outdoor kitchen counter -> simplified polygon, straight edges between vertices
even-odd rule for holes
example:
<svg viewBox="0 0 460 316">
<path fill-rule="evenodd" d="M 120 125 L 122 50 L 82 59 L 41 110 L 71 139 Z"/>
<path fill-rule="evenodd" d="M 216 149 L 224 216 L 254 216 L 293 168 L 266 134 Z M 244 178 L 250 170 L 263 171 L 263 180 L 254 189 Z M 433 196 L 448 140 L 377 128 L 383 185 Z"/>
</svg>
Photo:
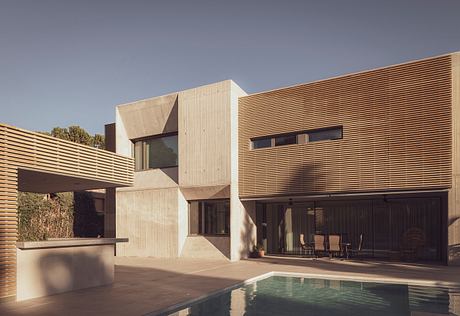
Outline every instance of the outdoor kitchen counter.
<svg viewBox="0 0 460 316">
<path fill-rule="evenodd" d="M 49 248 L 72 247 L 86 246 L 101 245 L 108 245 L 117 243 L 122 242 L 128 242 L 128 238 L 78 238 L 58 239 L 52 238 L 54 239 L 50 239 L 42 241 L 33 241 L 17 242 L 16 247 L 20 249 L 32 249 Z"/>
<path fill-rule="evenodd" d="M 68 239 L 50 239 L 43 241 L 18 242 L 16 246 L 17 260 L 17 297 L 18 301 L 86 288 L 113 284 L 114 277 L 114 256 L 116 242 L 128 242 L 128 238 L 70 238 Z"/>
</svg>

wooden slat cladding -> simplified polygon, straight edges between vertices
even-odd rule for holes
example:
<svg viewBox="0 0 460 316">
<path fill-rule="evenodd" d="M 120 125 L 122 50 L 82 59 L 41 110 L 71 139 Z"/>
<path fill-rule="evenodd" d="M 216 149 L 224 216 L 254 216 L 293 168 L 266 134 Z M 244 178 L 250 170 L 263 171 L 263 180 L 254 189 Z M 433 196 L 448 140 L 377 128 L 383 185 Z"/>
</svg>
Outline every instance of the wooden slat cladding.
<svg viewBox="0 0 460 316">
<path fill-rule="evenodd" d="M 131 158 L 118 155 L 110 152 L 36 133 L 8 126 L 0 125 L 4 132 L 4 140 L 5 146 L 3 150 L 6 160 L 11 164 L 17 167 L 22 167 L 39 171 L 50 172 L 66 175 L 80 177 L 108 182 L 125 186 L 131 185 L 133 180 L 133 162 Z"/>
<path fill-rule="evenodd" d="M 133 163 L 132 159 L 94 148 L 58 139 L 44 135 L 0 124 L 0 299 L 16 295 L 16 251 L 17 229 L 18 168 L 23 168 L 86 179 L 97 180 L 107 183 L 112 183 L 116 186 L 128 186 L 133 184 Z"/>
<path fill-rule="evenodd" d="M 5 129 L 0 127 L 0 298 L 14 296 L 16 292 L 16 250 L 17 228 L 17 169 L 7 163 L 6 156 Z"/>
<path fill-rule="evenodd" d="M 239 181 L 241 197 L 254 197 L 296 194 L 438 188 L 451 186 L 451 147 L 451 99 L 452 95 L 451 72 L 451 55 L 439 57 L 331 79 L 243 97 L 239 99 Z M 249 144 L 251 138 L 255 137 L 328 127 L 343 126 L 343 139 L 251 150 Z"/>
</svg>

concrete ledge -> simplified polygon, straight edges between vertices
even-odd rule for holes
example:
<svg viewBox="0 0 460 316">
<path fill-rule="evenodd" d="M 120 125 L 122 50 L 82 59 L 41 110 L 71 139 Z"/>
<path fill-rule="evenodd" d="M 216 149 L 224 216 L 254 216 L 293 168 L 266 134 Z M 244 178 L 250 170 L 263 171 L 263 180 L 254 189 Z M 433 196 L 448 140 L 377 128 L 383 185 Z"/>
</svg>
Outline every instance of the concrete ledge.
<svg viewBox="0 0 460 316">
<path fill-rule="evenodd" d="M 125 242 L 129 242 L 128 238 L 71 238 L 69 239 L 51 239 L 44 241 L 37 241 L 17 242 L 16 247 L 20 249 L 33 249 L 50 248 L 73 247 L 85 246 L 108 245 L 112 245 L 116 243 Z"/>
</svg>

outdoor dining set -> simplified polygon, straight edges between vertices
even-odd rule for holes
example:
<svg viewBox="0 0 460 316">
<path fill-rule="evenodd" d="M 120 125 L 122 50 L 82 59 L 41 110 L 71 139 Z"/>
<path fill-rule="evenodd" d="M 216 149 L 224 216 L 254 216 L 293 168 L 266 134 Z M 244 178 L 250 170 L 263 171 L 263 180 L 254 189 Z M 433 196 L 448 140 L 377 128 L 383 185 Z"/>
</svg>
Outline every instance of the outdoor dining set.
<svg viewBox="0 0 460 316">
<path fill-rule="evenodd" d="M 356 249 L 352 249 L 352 244 L 349 242 L 344 242 L 341 235 L 327 235 L 317 234 L 313 235 L 313 242 L 305 242 L 305 238 L 304 234 L 299 234 L 299 240 L 301 248 L 305 255 L 314 255 L 316 258 L 324 256 L 344 258 L 348 259 L 351 256 L 356 256 L 360 254 L 362 250 L 363 240 L 363 234 L 360 234 L 359 239 L 358 247 Z"/>
</svg>

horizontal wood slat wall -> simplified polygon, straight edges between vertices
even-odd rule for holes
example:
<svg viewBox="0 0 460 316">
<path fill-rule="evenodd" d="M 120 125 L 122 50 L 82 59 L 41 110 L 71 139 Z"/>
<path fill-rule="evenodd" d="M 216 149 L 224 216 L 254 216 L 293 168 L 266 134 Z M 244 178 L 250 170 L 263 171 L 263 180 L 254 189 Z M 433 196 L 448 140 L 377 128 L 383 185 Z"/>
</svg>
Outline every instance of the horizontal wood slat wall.
<svg viewBox="0 0 460 316">
<path fill-rule="evenodd" d="M 16 256 L 17 220 L 18 168 L 23 168 L 63 175 L 112 183 L 116 186 L 128 186 L 133 184 L 133 159 L 102 150 L 28 131 L 5 125 L 0 124 L 0 299 L 16 295 Z"/>
<path fill-rule="evenodd" d="M 451 187 L 451 147 L 451 98 L 452 94 L 451 73 L 451 55 L 439 57 L 306 84 L 247 96 L 239 99 L 239 179 L 241 197 L 253 197 L 298 194 L 431 188 Z M 250 150 L 249 143 L 251 138 L 282 133 L 335 126 L 343 125 L 343 139 L 278 147 Z"/>
</svg>

